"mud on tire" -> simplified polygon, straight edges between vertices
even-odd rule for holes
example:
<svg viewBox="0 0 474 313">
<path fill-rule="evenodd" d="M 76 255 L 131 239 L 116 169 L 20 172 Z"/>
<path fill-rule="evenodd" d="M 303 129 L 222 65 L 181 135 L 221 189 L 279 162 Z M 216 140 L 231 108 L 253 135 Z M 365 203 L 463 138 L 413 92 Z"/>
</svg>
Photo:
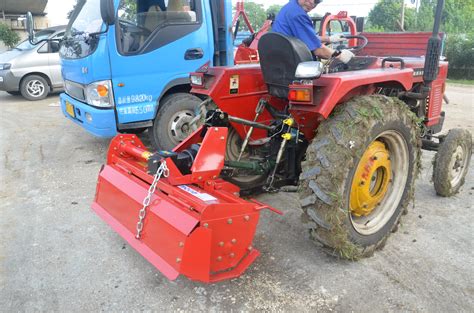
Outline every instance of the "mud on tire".
<svg viewBox="0 0 474 313">
<path fill-rule="evenodd" d="M 433 182 L 437 194 L 444 197 L 449 197 L 457 194 L 465 181 L 465 177 L 468 171 L 472 152 L 472 137 L 470 132 L 464 129 L 451 129 L 448 133 L 441 144 L 439 149 L 434 158 L 433 171 Z"/>
<path fill-rule="evenodd" d="M 383 246 L 391 232 L 395 231 L 401 217 L 414 195 L 414 182 L 419 172 L 421 142 L 418 132 L 416 116 L 400 100 L 383 96 L 364 96 L 355 98 L 339 106 L 327 120 L 323 121 L 318 128 L 317 133 L 307 150 L 306 159 L 302 165 L 299 194 L 302 208 L 304 212 L 303 217 L 310 229 L 310 237 L 324 247 L 330 254 L 349 259 L 354 259 L 372 255 L 375 250 Z M 366 196 L 370 205 L 363 203 L 365 186 L 368 186 Z M 374 154 L 368 159 L 368 153 Z"/>
</svg>

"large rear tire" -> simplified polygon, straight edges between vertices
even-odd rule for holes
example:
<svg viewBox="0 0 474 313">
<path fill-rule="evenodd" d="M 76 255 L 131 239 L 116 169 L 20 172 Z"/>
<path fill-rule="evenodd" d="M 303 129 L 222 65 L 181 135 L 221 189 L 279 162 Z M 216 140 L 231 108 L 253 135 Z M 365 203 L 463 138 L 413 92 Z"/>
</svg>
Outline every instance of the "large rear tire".
<svg viewBox="0 0 474 313">
<path fill-rule="evenodd" d="M 433 182 L 437 194 L 444 197 L 449 197 L 457 194 L 465 181 L 465 177 L 468 171 L 472 152 L 472 136 L 470 132 L 464 129 L 451 129 L 448 133 L 440 145 L 439 149 L 435 156 L 433 170 Z"/>
<path fill-rule="evenodd" d="M 323 245 L 330 254 L 349 259 L 355 259 L 372 255 L 375 250 L 383 246 L 391 232 L 395 231 L 401 217 L 414 195 L 414 183 L 418 173 L 419 166 L 421 141 L 419 136 L 416 117 L 405 104 L 397 99 L 380 96 L 363 96 L 351 100 L 337 108 L 330 118 L 320 124 L 317 135 L 308 147 L 300 178 L 301 185 L 299 194 L 312 239 Z"/>
<path fill-rule="evenodd" d="M 198 125 L 190 125 L 190 122 L 195 118 L 195 110 L 202 101 L 197 97 L 193 95 L 185 93 L 177 93 L 166 96 L 162 100 L 158 112 L 152 127 L 150 127 L 148 131 L 152 145 L 159 150 L 171 150 L 181 142 L 195 130 Z"/>
</svg>

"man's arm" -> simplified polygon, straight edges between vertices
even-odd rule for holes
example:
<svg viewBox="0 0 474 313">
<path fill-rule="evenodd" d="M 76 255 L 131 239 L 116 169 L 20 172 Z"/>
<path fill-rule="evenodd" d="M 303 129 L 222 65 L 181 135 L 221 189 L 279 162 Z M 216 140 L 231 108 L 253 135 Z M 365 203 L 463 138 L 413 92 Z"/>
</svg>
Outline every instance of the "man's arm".
<svg viewBox="0 0 474 313">
<path fill-rule="evenodd" d="M 327 59 L 331 58 L 335 51 L 332 49 L 324 45 L 321 46 L 321 47 L 314 50 L 313 51 L 314 55 L 321 58 Z"/>
</svg>

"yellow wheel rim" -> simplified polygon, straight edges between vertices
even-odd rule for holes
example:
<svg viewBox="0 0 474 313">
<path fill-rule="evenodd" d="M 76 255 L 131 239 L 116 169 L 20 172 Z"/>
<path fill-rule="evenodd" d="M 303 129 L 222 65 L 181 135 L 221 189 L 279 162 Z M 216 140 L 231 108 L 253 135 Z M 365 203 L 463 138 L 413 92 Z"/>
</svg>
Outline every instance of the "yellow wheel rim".
<svg viewBox="0 0 474 313">
<path fill-rule="evenodd" d="M 373 141 L 369 146 L 360 160 L 353 178 L 350 196 L 350 205 L 351 213 L 357 217 L 367 216 L 373 212 L 382 201 L 388 190 L 392 177 L 392 173 L 390 157 L 390 153 L 382 141 Z"/>
</svg>

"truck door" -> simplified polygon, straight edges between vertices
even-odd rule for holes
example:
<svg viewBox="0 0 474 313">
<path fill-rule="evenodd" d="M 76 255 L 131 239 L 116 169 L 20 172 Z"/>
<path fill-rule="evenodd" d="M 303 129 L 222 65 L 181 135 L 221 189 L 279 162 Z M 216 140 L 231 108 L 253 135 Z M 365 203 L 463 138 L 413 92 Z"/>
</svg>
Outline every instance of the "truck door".
<svg viewBox="0 0 474 313">
<path fill-rule="evenodd" d="M 115 43 L 116 50 L 111 46 L 110 53 L 110 58 L 115 102 L 119 129 L 121 124 L 152 120 L 155 114 L 159 97 L 170 86 L 177 84 L 187 84 L 189 72 L 194 71 L 212 58 L 213 52 L 212 28 L 207 26 L 212 22 L 206 20 L 207 2 L 200 0 L 120 0 L 116 24 L 108 34 L 110 42 Z"/>
</svg>

